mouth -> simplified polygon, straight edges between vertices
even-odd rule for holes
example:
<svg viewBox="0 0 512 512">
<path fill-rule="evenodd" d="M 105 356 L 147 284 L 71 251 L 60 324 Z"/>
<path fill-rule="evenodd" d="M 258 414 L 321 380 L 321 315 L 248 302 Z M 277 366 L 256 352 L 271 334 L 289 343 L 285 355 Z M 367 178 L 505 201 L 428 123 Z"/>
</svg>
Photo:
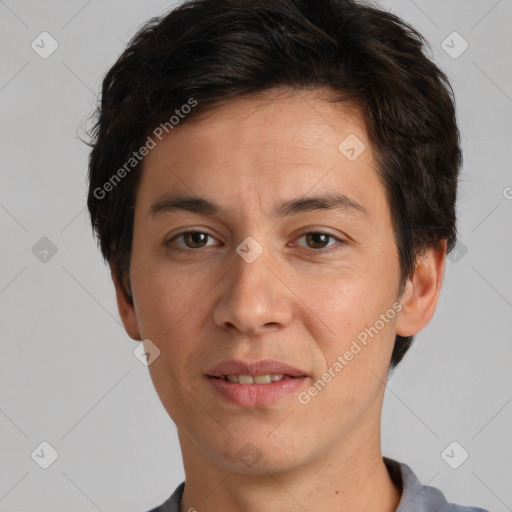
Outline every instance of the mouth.
<svg viewBox="0 0 512 512">
<path fill-rule="evenodd" d="M 243 360 L 233 359 L 219 363 L 215 365 L 207 371 L 207 376 L 217 378 L 221 378 L 229 381 L 229 382 L 245 384 L 259 383 L 263 384 L 287 378 L 308 377 L 305 371 L 282 361 L 274 360 Z M 254 381 L 253 383 L 249 379 Z"/>
<path fill-rule="evenodd" d="M 280 401 L 289 395 L 295 393 L 303 387 L 310 378 L 303 370 L 279 361 L 267 360 L 253 361 L 231 360 L 220 363 L 209 370 L 205 376 L 210 385 L 215 397 L 220 398 L 226 402 L 247 408 L 263 407 Z"/>
<path fill-rule="evenodd" d="M 206 376 L 214 395 L 214 398 L 220 398 L 225 402 L 240 407 L 249 408 L 264 407 L 281 401 L 290 395 L 297 393 L 304 386 L 309 379 L 305 376 L 276 375 L 275 380 L 272 380 L 272 375 L 265 374 L 256 376 L 240 375 L 212 376 Z M 231 382 L 236 379 L 239 382 Z"/>
<path fill-rule="evenodd" d="M 209 376 L 209 377 L 226 381 L 236 384 L 248 385 L 253 384 L 261 385 L 284 380 L 296 378 L 305 377 L 305 375 L 301 376 L 294 376 L 283 374 L 263 374 L 255 375 L 232 374 L 228 375 L 214 376 Z"/>
</svg>

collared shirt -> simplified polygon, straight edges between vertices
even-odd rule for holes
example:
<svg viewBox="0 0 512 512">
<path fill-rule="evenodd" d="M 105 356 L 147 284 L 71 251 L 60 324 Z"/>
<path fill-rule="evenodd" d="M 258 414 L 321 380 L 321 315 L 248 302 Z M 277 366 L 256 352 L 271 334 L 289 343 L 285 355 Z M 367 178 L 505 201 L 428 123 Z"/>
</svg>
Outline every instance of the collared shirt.
<svg viewBox="0 0 512 512">
<path fill-rule="evenodd" d="M 422 485 L 416 475 L 406 464 L 384 457 L 383 459 L 393 482 L 402 493 L 400 501 L 396 512 L 488 512 L 487 510 L 477 507 L 459 505 L 448 503 L 442 492 L 433 487 Z M 180 512 L 181 501 L 185 485 L 183 481 L 176 489 L 169 499 L 161 505 L 148 512 Z"/>
</svg>

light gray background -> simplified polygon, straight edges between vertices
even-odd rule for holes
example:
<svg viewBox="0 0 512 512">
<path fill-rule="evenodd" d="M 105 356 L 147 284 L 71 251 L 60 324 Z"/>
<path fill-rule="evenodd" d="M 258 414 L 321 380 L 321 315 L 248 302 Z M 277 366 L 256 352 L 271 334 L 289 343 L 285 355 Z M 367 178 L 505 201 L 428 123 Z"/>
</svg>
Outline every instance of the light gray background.
<svg viewBox="0 0 512 512">
<path fill-rule="evenodd" d="M 70 1 L 0 0 L 0 51 L 1 159 L 0 218 L 2 249 L 0 253 L 0 512 L 128 511 L 143 512 L 165 500 L 184 477 L 175 428 L 155 393 L 147 370 L 132 353 L 138 344 L 125 334 L 119 318 L 111 278 L 92 237 L 85 201 L 88 148 L 78 139 L 94 106 L 103 76 L 144 20 L 168 10 L 173 3 L 162 1 Z M 512 198 L 511 148 L 512 74 L 510 65 L 512 6 L 511 0 L 449 1 L 399 0 L 380 3 L 418 28 L 432 44 L 432 57 L 447 73 L 455 89 L 465 158 L 458 203 L 460 245 L 458 262 L 449 261 L 438 310 L 429 326 L 417 336 L 415 346 L 389 380 L 383 418 L 383 454 L 408 463 L 424 483 L 440 488 L 451 502 L 481 506 L 493 511 L 512 510 L 512 375 L 511 368 L 512 288 Z M 30 46 L 43 30 L 49 32 L 60 47 L 47 59 L 42 59 Z M 440 454 L 454 440 L 470 454 L 458 470 L 449 467 Z M 59 453 L 56 461 L 44 471 L 30 455 L 45 440 Z M 456 30 L 470 45 L 456 60 L 445 53 L 441 43 Z M 31 250 L 42 237 L 50 238 L 58 252 L 44 263 Z M 460 40 L 447 43 L 459 49 Z"/>
</svg>

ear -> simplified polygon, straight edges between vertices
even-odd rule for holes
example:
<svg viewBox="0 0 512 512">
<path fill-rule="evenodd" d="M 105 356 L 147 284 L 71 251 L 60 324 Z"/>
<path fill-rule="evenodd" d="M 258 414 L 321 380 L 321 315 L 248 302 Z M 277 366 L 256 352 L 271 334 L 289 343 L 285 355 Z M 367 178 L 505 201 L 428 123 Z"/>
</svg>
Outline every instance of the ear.
<svg viewBox="0 0 512 512">
<path fill-rule="evenodd" d="M 111 264 L 111 276 L 115 287 L 118 310 L 123 324 L 126 331 L 131 338 L 138 341 L 142 339 L 134 307 L 133 301 L 127 294 L 126 290 L 120 284 L 117 279 L 115 272 L 115 267 Z"/>
<path fill-rule="evenodd" d="M 444 274 L 447 243 L 444 238 L 440 248 L 430 248 L 417 258 L 413 276 L 407 281 L 406 288 L 401 300 L 402 309 L 399 314 L 396 325 L 396 333 L 404 337 L 414 335 L 423 329 L 433 316 L 438 301 Z"/>
</svg>

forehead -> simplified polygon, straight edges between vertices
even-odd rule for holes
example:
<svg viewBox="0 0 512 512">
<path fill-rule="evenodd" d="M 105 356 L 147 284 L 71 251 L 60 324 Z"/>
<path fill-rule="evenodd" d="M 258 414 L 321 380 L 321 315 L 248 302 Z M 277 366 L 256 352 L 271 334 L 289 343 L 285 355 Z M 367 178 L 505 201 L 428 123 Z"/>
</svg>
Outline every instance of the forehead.
<svg viewBox="0 0 512 512">
<path fill-rule="evenodd" d="M 339 192 L 352 197 L 357 203 L 379 202 L 374 196 L 383 192 L 376 170 L 374 157 L 367 135 L 361 109 L 351 102 L 328 102 L 329 92 L 313 90 L 308 91 L 279 88 L 255 97 L 236 98 L 222 103 L 189 121 L 185 120 L 162 138 L 144 159 L 137 203 L 149 208 L 149 204 L 166 192 L 178 192 L 189 195 L 213 196 L 236 205 L 236 199 L 251 205 L 269 203 L 269 209 L 279 201 L 313 192 Z"/>
<path fill-rule="evenodd" d="M 357 103 L 346 101 L 334 102 L 334 94 L 327 89 L 298 90 L 285 87 L 278 87 L 268 91 L 245 97 L 239 97 L 221 102 L 187 121 L 186 116 L 183 123 L 170 133 L 167 139 L 173 139 L 177 147 L 178 141 L 194 136 L 194 143 L 207 152 L 207 156 L 218 154 L 217 147 L 224 151 L 241 146 L 247 150 L 256 145 L 265 152 L 261 156 L 269 156 L 269 150 L 274 149 L 274 156 L 282 155 L 287 158 L 292 154 L 315 157 L 315 153 L 323 152 L 329 144 L 335 151 L 344 134 L 357 132 L 361 138 L 366 138 L 366 129 L 361 109 Z"/>
</svg>

